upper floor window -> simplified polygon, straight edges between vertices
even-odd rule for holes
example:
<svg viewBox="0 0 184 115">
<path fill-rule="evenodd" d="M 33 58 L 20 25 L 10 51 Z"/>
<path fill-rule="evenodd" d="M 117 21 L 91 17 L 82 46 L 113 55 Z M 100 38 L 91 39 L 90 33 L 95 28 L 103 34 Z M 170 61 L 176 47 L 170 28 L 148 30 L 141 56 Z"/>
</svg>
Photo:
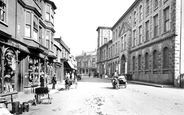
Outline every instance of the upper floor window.
<svg viewBox="0 0 184 115">
<path fill-rule="evenodd" d="M 34 40 L 36 40 L 37 42 L 38 38 L 38 18 L 35 14 L 34 16 L 33 23 L 33 34 Z"/>
<path fill-rule="evenodd" d="M 7 0 L 0 0 L 0 21 L 5 22 L 6 22 L 6 18 L 7 12 L 6 10 L 7 6 L 6 7 L 7 3 Z"/>
<path fill-rule="evenodd" d="M 46 46 L 49 50 L 50 48 L 50 32 L 48 31 L 46 31 Z"/>
<path fill-rule="evenodd" d="M 142 42 L 142 26 L 140 26 L 139 29 L 139 44 L 143 43 Z"/>
<path fill-rule="evenodd" d="M 146 32 L 145 41 L 148 41 L 149 39 L 149 21 L 148 21 L 144 24 L 146 24 L 146 29 L 145 27 Z"/>
<path fill-rule="evenodd" d="M 121 49 L 123 52 L 124 48 L 124 37 L 121 37 Z"/>
<path fill-rule="evenodd" d="M 150 14 L 149 13 L 150 5 L 150 1 L 148 0 L 146 0 L 146 15 Z"/>
<path fill-rule="evenodd" d="M 158 35 L 158 14 L 154 16 L 154 26 L 153 24 L 154 28 L 154 37 L 157 37 Z"/>
<path fill-rule="evenodd" d="M 158 6 L 158 0 L 154 0 L 154 8 L 156 9 Z"/>
<path fill-rule="evenodd" d="M 49 21 L 50 21 L 50 5 L 48 3 L 46 6 L 46 20 Z"/>
<path fill-rule="evenodd" d="M 42 42 L 42 36 L 43 32 L 41 31 L 43 31 L 41 26 L 39 26 L 39 43 L 43 45 Z"/>
<path fill-rule="evenodd" d="M 136 30 L 134 30 L 133 33 L 133 47 L 136 46 Z"/>
<path fill-rule="evenodd" d="M 164 32 L 166 32 L 170 30 L 170 20 L 169 13 L 170 15 L 169 8 L 170 7 L 168 7 L 164 9 Z"/>
<path fill-rule="evenodd" d="M 25 32 L 25 37 L 29 37 L 30 39 L 31 35 L 31 13 L 28 11 L 26 11 L 26 19 Z"/>
<path fill-rule="evenodd" d="M 144 6 L 140 5 L 139 10 L 139 20 L 141 21 L 143 18 L 143 7 Z"/>
<path fill-rule="evenodd" d="M 127 38 L 125 33 L 124 38 L 124 48 L 126 51 L 126 38 Z"/>
<path fill-rule="evenodd" d="M 54 42 L 53 44 L 54 40 L 54 35 L 51 31 L 51 50 L 53 50 L 54 46 Z"/>
<path fill-rule="evenodd" d="M 134 25 L 136 25 L 136 11 L 134 11 Z"/>
</svg>

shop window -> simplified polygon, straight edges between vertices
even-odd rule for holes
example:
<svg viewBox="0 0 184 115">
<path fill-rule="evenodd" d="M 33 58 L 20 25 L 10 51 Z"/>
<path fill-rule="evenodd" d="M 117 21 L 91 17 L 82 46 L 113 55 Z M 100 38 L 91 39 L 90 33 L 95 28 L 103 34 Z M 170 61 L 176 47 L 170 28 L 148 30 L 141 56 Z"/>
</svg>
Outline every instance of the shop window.
<svg viewBox="0 0 184 115">
<path fill-rule="evenodd" d="M 28 65 L 29 73 L 29 78 L 28 76 L 29 85 L 38 84 L 39 84 L 39 77 L 40 79 L 39 74 L 39 60 L 35 58 L 31 57 L 29 59 L 29 67 Z"/>
<path fill-rule="evenodd" d="M 10 92 L 15 90 L 15 71 L 16 65 L 15 54 L 13 50 L 9 49 L 7 49 L 5 53 L 5 57 L 4 68 L 4 84 L 2 84 L 5 93 Z"/>
</svg>

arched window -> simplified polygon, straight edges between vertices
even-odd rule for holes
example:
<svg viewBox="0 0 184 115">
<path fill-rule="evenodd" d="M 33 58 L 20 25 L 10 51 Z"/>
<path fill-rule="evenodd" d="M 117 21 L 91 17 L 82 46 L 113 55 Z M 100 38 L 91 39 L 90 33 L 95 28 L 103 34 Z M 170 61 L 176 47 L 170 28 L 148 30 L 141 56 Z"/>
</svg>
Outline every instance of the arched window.
<svg viewBox="0 0 184 115">
<path fill-rule="evenodd" d="M 133 65 L 133 71 L 135 71 L 135 57 L 134 55 L 132 59 L 133 63 L 132 61 Z"/>
<path fill-rule="evenodd" d="M 142 5 L 140 5 L 139 10 L 139 20 L 141 21 L 143 18 L 143 9 Z"/>
<path fill-rule="evenodd" d="M 138 58 L 138 70 L 141 70 L 141 55 L 139 55 Z"/>
<path fill-rule="evenodd" d="M 166 46 L 163 50 L 163 68 L 165 69 L 169 68 L 169 50 Z"/>
<path fill-rule="evenodd" d="M 153 69 L 157 69 L 158 67 L 158 54 L 157 50 L 154 50 L 153 53 Z"/>
<path fill-rule="evenodd" d="M 148 70 L 148 53 L 146 53 L 145 56 L 145 70 Z"/>
<path fill-rule="evenodd" d="M 136 11 L 134 11 L 134 25 L 136 25 L 136 19 L 137 15 L 136 17 Z"/>
</svg>

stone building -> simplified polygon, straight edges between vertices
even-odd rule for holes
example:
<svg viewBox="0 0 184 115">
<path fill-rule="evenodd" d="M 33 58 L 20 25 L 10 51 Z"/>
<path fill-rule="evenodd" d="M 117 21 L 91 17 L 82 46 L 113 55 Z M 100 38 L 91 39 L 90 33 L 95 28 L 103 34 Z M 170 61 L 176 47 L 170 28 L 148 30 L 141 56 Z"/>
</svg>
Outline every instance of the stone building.
<svg viewBox="0 0 184 115">
<path fill-rule="evenodd" d="M 96 62 L 97 58 L 96 57 L 96 50 L 94 51 L 88 52 L 84 52 L 80 55 L 76 56 L 75 58 L 77 62 L 77 70 L 79 74 L 90 75 L 88 74 L 92 75 L 97 71 L 97 67 Z"/>
<path fill-rule="evenodd" d="M 55 54 L 57 58 L 54 60 L 54 64 L 55 72 L 57 79 L 58 83 L 61 82 L 59 83 L 63 82 L 64 78 L 65 79 L 64 75 L 65 77 L 65 71 L 67 68 L 66 61 L 69 60 L 70 54 L 70 49 L 64 42 L 61 37 L 59 38 L 54 38 L 54 47 L 55 45 L 54 50 Z"/>
<path fill-rule="evenodd" d="M 0 74 L 0 93 L 4 93 L 14 91 L 23 91 L 27 88 L 29 88 L 34 85 L 40 85 L 40 76 L 50 79 L 53 74 L 55 70 L 53 63 L 53 61 L 56 57 L 54 54 L 54 39 L 53 37 L 55 32 L 54 27 L 54 17 L 56 6 L 51 0 L 0 0 L 0 13 L 1 11 L 0 20 L 0 51 L 1 57 L 0 55 L 1 60 L 0 65 L 1 69 Z M 46 79 L 43 81 L 46 82 Z"/>
<path fill-rule="evenodd" d="M 113 61 L 115 67 L 119 74 L 131 74 L 133 80 L 149 82 L 163 84 L 171 84 L 177 86 L 182 85 L 182 79 L 180 75 L 184 73 L 184 67 L 181 65 L 184 61 L 183 48 L 182 43 L 183 45 L 183 30 L 182 32 L 183 24 L 183 15 L 184 17 L 183 8 L 184 4 L 182 0 L 136 0 L 129 8 L 111 28 L 112 32 L 112 57 L 109 59 Z M 110 51 L 107 53 L 110 54 Z"/>
</svg>

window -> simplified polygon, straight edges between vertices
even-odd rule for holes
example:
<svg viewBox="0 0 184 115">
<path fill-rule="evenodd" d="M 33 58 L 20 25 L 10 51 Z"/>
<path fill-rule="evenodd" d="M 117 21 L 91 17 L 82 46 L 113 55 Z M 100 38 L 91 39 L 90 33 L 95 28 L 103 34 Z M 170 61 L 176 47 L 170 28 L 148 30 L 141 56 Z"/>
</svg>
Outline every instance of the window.
<svg viewBox="0 0 184 115">
<path fill-rule="evenodd" d="M 136 11 L 134 11 L 134 25 L 136 25 Z"/>
<path fill-rule="evenodd" d="M 33 29 L 34 27 L 33 31 L 34 29 L 33 34 L 34 40 L 36 40 L 37 42 L 38 38 L 38 20 L 37 16 L 34 15 L 33 24 Z"/>
<path fill-rule="evenodd" d="M 133 71 L 135 71 L 135 57 L 134 55 L 132 60 L 133 62 L 132 61 L 133 64 Z"/>
<path fill-rule="evenodd" d="M 40 25 L 39 30 L 39 43 L 43 45 L 42 42 L 42 36 L 43 32 L 42 31 L 42 27 Z"/>
<path fill-rule="evenodd" d="M 154 50 L 153 53 L 153 69 L 157 69 L 158 68 L 158 64 L 157 66 L 158 62 L 158 54 L 157 50 Z"/>
<path fill-rule="evenodd" d="M 145 55 L 145 70 L 148 70 L 148 61 L 149 57 L 147 52 Z"/>
<path fill-rule="evenodd" d="M 54 42 L 53 44 L 54 40 L 54 35 L 51 31 L 51 50 L 53 50 L 54 46 Z"/>
<path fill-rule="evenodd" d="M 46 46 L 49 50 L 50 48 L 50 42 L 49 44 L 50 40 L 50 32 L 48 31 L 46 31 Z"/>
<path fill-rule="evenodd" d="M 124 48 L 126 51 L 126 33 L 124 36 Z"/>
<path fill-rule="evenodd" d="M 166 46 L 163 50 L 163 68 L 165 69 L 169 68 L 169 50 Z"/>
<path fill-rule="evenodd" d="M 149 8 L 150 10 L 149 4 L 150 4 L 149 0 L 146 0 L 146 15 L 150 14 L 149 13 Z"/>
<path fill-rule="evenodd" d="M 29 37 L 30 39 L 31 35 L 31 14 L 28 10 L 26 13 L 26 20 L 25 33 L 25 37 Z"/>
<path fill-rule="evenodd" d="M 136 45 L 136 30 L 134 30 L 133 33 L 133 47 L 137 46 Z"/>
<path fill-rule="evenodd" d="M 54 11 L 52 7 L 51 12 L 51 23 L 54 24 Z"/>
<path fill-rule="evenodd" d="M 121 49 L 123 52 L 124 48 L 124 37 L 121 37 Z"/>
<path fill-rule="evenodd" d="M 142 42 L 142 26 L 140 26 L 139 29 L 139 44 L 143 43 Z"/>
<path fill-rule="evenodd" d="M 50 21 L 50 5 L 48 3 L 46 6 L 46 20 L 49 21 Z"/>
<path fill-rule="evenodd" d="M 141 61 L 141 55 L 139 55 L 138 58 L 138 70 L 141 70 L 141 64 L 142 66 Z"/>
<path fill-rule="evenodd" d="M 140 14 L 139 15 L 139 20 L 141 21 L 143 18 L 143 9 L 142 5 L 140 5 L 139 10 Z"/>
<path fill-rule="evenodd" d="M 6 22 L 6 16 L 7 14 L 6 7 L 7 9 L 6 5 L 7 1 L 5 0 L 0 0 L 0 21 L 5 22 Z"/>
<path fill-rule="evenodd" d="M 147 21 L 146 24 L 146 30 L 145 28 L 146 32 L 146 37 L 145 35 L 146 39 L 145 37 L 146 40 L 144 41 L 148 41 L 149 39 L 149 21 Z"/>
<path fill-rule="evenodd" d="M 170 26 L 169 21 L 170 23 L 169 12 L 169 8 L 168 6 L 165 10 L 164 8 L 164 32 L 165 32 L 169 31 L 170 27 L 168 26 Z"/>
<path fill-rule="evenodd" d="M 154 0 L 154 8 L 156 9 L 158 6 L 158 0 Z"/>
<path fill-rule="evenodd" d="M 157 37 L 158 35 L 158 14 L 154 16 L 154 37 Z"/>
</svg>

